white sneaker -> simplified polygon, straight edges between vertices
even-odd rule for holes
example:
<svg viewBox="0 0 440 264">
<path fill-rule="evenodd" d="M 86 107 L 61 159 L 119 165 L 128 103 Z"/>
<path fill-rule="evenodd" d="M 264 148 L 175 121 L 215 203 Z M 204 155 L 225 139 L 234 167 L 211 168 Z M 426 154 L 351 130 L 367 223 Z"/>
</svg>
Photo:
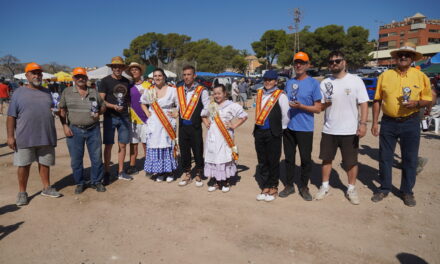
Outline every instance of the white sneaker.
<svg viewBox="0 0 440 264">
<path fill-rule="evenodd" d="M 356 205 L 360 204 L 360 202 L 356 189 L 354 189 L 350 191 L 347 191 L 346 196 L 349 201 L 354 205 Z"/>
<path fill-rule="evenodd" d="M 217 190 L 217 186 L 209 186 L 208 188 L 208 192 L 212 192 L 216 190 Z"/>
<path fill-rule="evenodd" d="M 201 181 L 195 181 L 196 188 L 197 187 L 201 187 L 205 184 Z"/>
<path fill-rule="evenodd" d="M 159 176 L 156 178 L 156 182 L 160 182 L 164 181 L 164 176 Z"/>
<path fill-rule="evenodd" d="M 270 202 L 276 199 L 276 196 L 274 195 L 267 194 L 265 198 L 266 203 L 267 202 Z"/>
<path fill-rule="evenodd" d="M 174 177 L 170 176 L 169 175 L 166 179 L 166 182 L 169 183 L 173 182 L 174 181 Z"/>
<path fill-rule="evenodd" d="M 256 200 L 259 201 L 264 201 L 266 198 L 267 194 L 261 193 L 257 195 Z"/>
<path fill-rule="evenodd" d="M 230 187 L 223 186 L 222 188 L 222 192 L 225 193 L 230 191 Z"/>
<path fill-rule="evenodd" d="M 321 200 L 325 198 L 328 194 L 329 190 L 329 187 L 325 188 L 322 185 L 319 190 L 316 194 L 315 196 L 315 200 Z"/>
</svg>

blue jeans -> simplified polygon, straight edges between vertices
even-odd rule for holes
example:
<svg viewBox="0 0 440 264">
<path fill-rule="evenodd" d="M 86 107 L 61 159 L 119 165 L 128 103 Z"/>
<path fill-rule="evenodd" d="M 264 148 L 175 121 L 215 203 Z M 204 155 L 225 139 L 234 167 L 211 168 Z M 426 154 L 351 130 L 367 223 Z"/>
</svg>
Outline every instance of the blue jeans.
<svg viewBox="0 0 440 264">
<path fill-rule="evenodd" d="M 130 143 L 131 123 L 128 116 L 122 116 L 120 117 L 108 115 L 104 115 L 103 134 L 103 144 L 114 144 L 115 130 L 119 131 L 118 132 L 118 142 L 121 143 L 126 144 Z"/>
<path fill-rule="evenodd" d="M 402 173 L 400 191 L 405 194 L 413 194 L 412 190 L 415 184 L 416 178 L 416 171 L 418 160 L 418 155 L 420 139 L 420 130 L 419 117 L 416 116 L 407 120 L 400 122 L 386 118 L 382 118 L 380 131 L 379 146 L 379 173 L 381 186 L 380 191 L 384 193 L 390 192 L 392 187 L 392 169 L 394 158 L 394 154 L 397 141 L 399 139 L 400 143 L 402 164 Z"/>
<path fill-rule="evenodd" d="M 100 182 L 103 176 L 102 148 L 100 127 L 99 123 L 94 127 L 88 130 L 79 128 L 73 125 L 69 126 L 74 136 L 70 137 L 67 137 L 67 144 L 68 148 L 71 158 L 71 165 L 74 179 L 76 184 L 85 184 L 83 173 L 84 169 L 83 167 L 84 147 L 86 143 L 89 154 L 91 162 L 91 183 L 95 184 Z"/>
</svg>

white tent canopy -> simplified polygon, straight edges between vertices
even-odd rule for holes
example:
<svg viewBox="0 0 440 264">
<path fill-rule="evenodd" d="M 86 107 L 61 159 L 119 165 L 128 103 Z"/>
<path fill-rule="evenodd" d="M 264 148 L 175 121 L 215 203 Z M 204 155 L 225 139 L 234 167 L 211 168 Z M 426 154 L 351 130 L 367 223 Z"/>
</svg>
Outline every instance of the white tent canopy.
<svg viewBox="0 0 440 264">
<path fill-rule="evenodd" d="M 168 78 L 176 78 L 177 76 L 176 74 L 170 71 L 166 70 L 164 70 L 165 73 Z M 149 78 L 153 78 L 153 72 L 148 75 Z"/>
<path fill-rule="evenodd" d="M 87 75 L 89 79 L 101 79 L 111 74 L 112 74 L 112 72 L 111 68 L 107 66 L 105 66 L 98 68 L 98 69 L 87 72 Z M 127 74 L 126 74 L 124 70 L 123 75 L 125 77 L 131 79 L 131 77 Z"/>
<path fill-rule="evenodd" d="M 27 79 L 25 75 L 25 73 L 20 73 L 22 74 L 18 74 L 14 75 L 14 78 L 17 79 L 21 80 L 25 80 Z M 46 79 L 56 78 L 54 77 L 56 76 L 45 72 L 43 72 L 43 77 L 41 78 Z"/>
</svg>

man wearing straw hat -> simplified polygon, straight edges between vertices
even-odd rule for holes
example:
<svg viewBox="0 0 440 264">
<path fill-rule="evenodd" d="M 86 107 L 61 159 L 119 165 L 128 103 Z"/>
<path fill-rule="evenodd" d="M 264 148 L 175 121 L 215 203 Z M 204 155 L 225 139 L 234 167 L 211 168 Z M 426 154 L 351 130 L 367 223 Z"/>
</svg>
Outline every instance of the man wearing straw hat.
<svg viewBox="0 0 440 264">
<path fill-rule="evenodd" d="M 379 76 L 373 107 L 373 122 L 371 131 L 374 136 L 379 136 L 379 173 L 381 185 L 379 191 L 375 193 L 371 199 L 374 202 L 378 202 L 384 199 L 392 189 L 392 167 L 394 159 L 394 154 L 397 141 L 400 141 L 402 160 L 402 176 L 400 190 L 402 199 L 405 205 L 412 207 L 416 205 L 416 201 L 414 197 L 413 190 L 416 179 L 420 138 L 419 112 L 420 108 L 431 105 L 432 96 L 428 77 L 421 71 L 411 67 L 412 62 L 422 59 L 422 54 L 416 51 L 416 46 L 410 42 L 406 42 L 403 46 L 398 49 L 391 52 L 391 56 L 396 60 L 396 68 L 385 72 Z M 383 110 L 380 132 L 378 123 L 380 110 Z"/>
<path fill-rule="evenodd" d="M 141 106 L 140 99 L 143 93 L 144 89 L 142 85 L 143 81 L 141 77 L 142 77 L 144 71 L 144 67 L 134 61 L 128 66 L 127 73 L 133 78 L 133 82 L 129 90 L 131 99 L 130 108 L 131 133 L 130 142 L 130 165 L 126 173 L 130 175 L 139 173 L 136 167 L 136 159 L 138 155 L 138 147 L 139 143 L 142 143 L 144 154 L 145 156 L 146 150 L 146 122 L 148 118 L 143 110 Z"/>
<path fill-rule="evenodd" d="M 53 103 L 50 91 L 42 86 L 42 67 L 36 63 L 32 62 L 25 67 L 25 74 L 29 84 L 27 87 L 21 87 L 14 92 L 8 111 L 7 124 L 7 144 L 14 152 L 14 165 L 18 167 L 18 175 L 19 191 L 16 204 L 20 206 L 28 204 L 27 184 L 29 176 L 31 164 L 36 161 L 38 162 L 38 169 L 43 185 L 43 189 L 40 195 L 52 197 L 61 197 L 60 193 L 50 186 L 50 166 L 55 165 L 55 148 L 57 144 L 57 138 L 53 115 L 51 108 Z"/>
<path fill-rule="evenodd" d="M 91 187 L 99 192 L 107 191 L 101 182 L 103 174 L 101 131 L 99 121 L 99 115 L 104 113 L 106 109 L 103 100 L 95 89 L 87 88 L 87 73 L 84 68 L 78 67 L 73 70 L 73 79 L 75 85 L 67 88 L 63 91 L 59 105 L 60 111 L 60 118 L 66 138 L 67 145 L 71 159 L 71 165 L 73 173 L 73 177 L 76 185 L 75 194 L 81 194 L 85 189 L 85 184 L 83 163 L 84 153 L 84 145 L 87 145 L 87 147 L 91 163 Z"/>
<path fill-rule="evenodd" d="M 126 154 L 126 146 L 130 141 L 130 124 L 128 108 L 130 100 L 130 94 L 128 88 L 130 83 L 128 79 L 122 76 L 122 74 L 126 66 L 123 60 L 120 56 L 112 58 L 111 63 L 106 65 L 112 69 L 112 74 L 102 79 L 99 88 L 100 95 L 105 101 L 107 109 L 104 115 L 103 144 L 105 145 L 104 150 L 104 165 L 105 169 L 104 178 L 104 185 L 108 184 L 110 180 L 110 175 L 109 168 L 111 157 L 111 151 L 114 143 L 115 133 L 116 129 L 118 132 L 118 178 L 122 180 L 132 180 L 133 178 L 129 175 L 125 173 L 123 165 Z"/>
</svg>

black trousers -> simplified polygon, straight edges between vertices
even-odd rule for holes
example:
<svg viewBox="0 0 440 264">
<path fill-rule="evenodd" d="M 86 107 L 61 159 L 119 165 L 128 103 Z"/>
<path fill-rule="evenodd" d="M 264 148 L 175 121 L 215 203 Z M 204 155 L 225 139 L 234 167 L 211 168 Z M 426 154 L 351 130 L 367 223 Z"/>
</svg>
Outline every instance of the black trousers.
<svg viewBox="0 0 440 264">
<path fill-rule="evenodd" d="M 281 153 L 282 141 L 282 136 L 273 136 L 270 129 L 265 130 L 259 129 L 254 130 L 255 147 L 257 154 L 258 164 L 256 174 L 256 180 L 259 185 L 261 189 L 266 188 L 274 188 L 278 187 L 279 179 L 279 165 Z"/>
<path fill-rule="evenodd" d="M 184 171 L 191 171 L 191 149 L 194 156 L 195 162 L 196 164 L 195 169 L 204 169 L 203 149 L 202 126 L 196 128 L 192 125 L 180 125 L 179 128 L 179 144 L 181 155 L 181 166 Z"/>
<path fill-rule="evenodd" d="M 285 129 L 283 135 L 283 142 L 285 158 L 286 166 L 286 186 L 293 186 L 294 182 L 295 171 L 295 167 L 296 147 L 298 146 L 301 162 L 301 187 L 306 187 L 310 179 L 312 168 L 312 162 L 311 155 L 313 143 L 313 132 L 293 131 L 289 129 Z"/>
</svg>

